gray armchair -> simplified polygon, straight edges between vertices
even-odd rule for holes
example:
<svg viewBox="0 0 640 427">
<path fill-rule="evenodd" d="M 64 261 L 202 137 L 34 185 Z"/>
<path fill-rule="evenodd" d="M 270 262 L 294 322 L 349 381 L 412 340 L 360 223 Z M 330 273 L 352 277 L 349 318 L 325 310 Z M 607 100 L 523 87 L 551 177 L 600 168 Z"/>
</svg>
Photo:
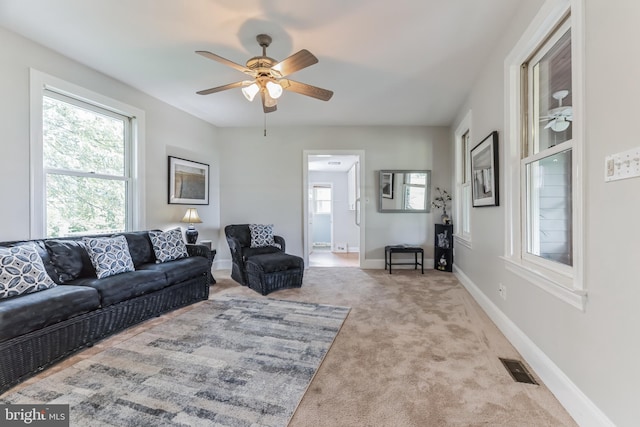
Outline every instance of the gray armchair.
<svg viewBox="0 0 640 427">
<path fill-rule="evenodd" d="M 231 277 L 239 283 L 265 295 L 270 292 L 280 289 L 298 287 L 302 285 L 304 265 L 302 258 L 285 253 L 285 240 L 280 236 L 274 235 L 274 240 L 277 246 L 251 247 L 251 235 L 249 224 L 238 224 L 225 226 L 225 233 L 232 257 L 232 266 Z"/>
</svg>

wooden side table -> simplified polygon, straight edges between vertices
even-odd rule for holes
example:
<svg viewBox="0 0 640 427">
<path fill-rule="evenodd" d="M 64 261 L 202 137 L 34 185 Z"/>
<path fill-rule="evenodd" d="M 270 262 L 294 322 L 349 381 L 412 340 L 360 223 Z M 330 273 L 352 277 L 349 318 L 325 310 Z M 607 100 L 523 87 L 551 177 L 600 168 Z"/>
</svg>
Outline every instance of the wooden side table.
<svg viewBox="0 0 640 427">
<path fill-rule="evenodd" d="M 403 245 L 390 245 L 385 247 L 385 271 L 389 266 L 389 273 L 392 274 L 392 265 L 414 265 L 414 269 L 417 269 L 417 266 L 420 265 L 422 274 L 424 274 L 424 250 L 420 247 L 411 246 Z M 393 253 L 414 253 L 414 262 L 400 262 L 392 263 L 392 257 Z M 422 259 L 418 262 L 418 254 L 420 254 Z"/>
</svg>

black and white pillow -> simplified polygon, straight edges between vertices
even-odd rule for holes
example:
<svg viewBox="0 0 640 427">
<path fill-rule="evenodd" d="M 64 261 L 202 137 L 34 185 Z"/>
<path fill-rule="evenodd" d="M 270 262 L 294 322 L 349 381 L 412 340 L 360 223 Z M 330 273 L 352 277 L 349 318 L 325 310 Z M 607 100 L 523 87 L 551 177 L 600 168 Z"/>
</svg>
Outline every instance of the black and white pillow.
<svg viewBox="0 0 640 427">
<path fill-rule="evenodd" d="M 32 244 L 9 247 L 0 247 L 0 299 L 10 298 L 11 297 L 43 290 L 55 287 L 56 283 L 51 279 L 47 273 L 43 262 L 36 248 Z"/>
<path fill-rule="evenodd" d="M 273 224 L 249 224 L 250 231 L 251 235 L 251 247 L 259 247 L 276 246 L 273 233 Z"/>
<path fill-rule="evenodd" d="M 177 228 L 163 232 L 159 231 L 149 231 L 149 235 L 157 261 L 161 263 L 171 261 L 177 259 L 188 257 L 188 253 L 182 235 L 182 230 L 178 228 Z"/>
<path fill-rule="evenodd" d="M 98 278 L 103 278 L 118 274 L 135 270 L 126 239 L 123 235 L 118 236 L 93 238 L 84 237 L 83 241 L 88 254 L 95 269 Z"/>
</svg>

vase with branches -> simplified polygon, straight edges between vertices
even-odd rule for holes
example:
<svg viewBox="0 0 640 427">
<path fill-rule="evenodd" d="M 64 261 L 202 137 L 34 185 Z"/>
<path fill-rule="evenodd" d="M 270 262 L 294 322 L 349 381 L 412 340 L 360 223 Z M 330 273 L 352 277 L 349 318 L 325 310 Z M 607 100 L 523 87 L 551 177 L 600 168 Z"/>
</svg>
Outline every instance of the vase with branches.
<svg viewBox="0 0 640 427">
<path fill-rule="evenodd" d="M 432 201 L 432 207 L 438 209 L 442 209 L 442 213 L 441 217 L 442 223 L 446 224 L 450 224 L 450 218 L 447 212 L 447 202 L 452 201 L 451 195 L 445 190 L 439 187 L 435 187 L 438 194 Z"/>
</svg>

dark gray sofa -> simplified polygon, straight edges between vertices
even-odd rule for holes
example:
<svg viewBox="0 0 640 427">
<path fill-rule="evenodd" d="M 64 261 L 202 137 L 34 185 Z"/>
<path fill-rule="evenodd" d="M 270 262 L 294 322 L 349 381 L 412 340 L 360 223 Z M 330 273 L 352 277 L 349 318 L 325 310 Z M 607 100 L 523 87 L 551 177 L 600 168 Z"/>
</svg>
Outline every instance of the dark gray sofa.
<svg viewBox="0 0 640 427">
<path fill-rule="evenodd" d="M 67 356 L 116 332 L 155 316 L 208 298 L 211 264 L 208 247 L 200 245 L 187 245 L 188 257 L 157 264 L 152 244 L 147 231 L 119 233 L 126 238 L 135 270 L 98 279 L 86 251 L 78 242 L 82 237 L 0 242 L 0 246 L 35 245 L 49 276 L 56 282 L 57 287 L 0 300 L 0 393 Z"/>
</svg>

